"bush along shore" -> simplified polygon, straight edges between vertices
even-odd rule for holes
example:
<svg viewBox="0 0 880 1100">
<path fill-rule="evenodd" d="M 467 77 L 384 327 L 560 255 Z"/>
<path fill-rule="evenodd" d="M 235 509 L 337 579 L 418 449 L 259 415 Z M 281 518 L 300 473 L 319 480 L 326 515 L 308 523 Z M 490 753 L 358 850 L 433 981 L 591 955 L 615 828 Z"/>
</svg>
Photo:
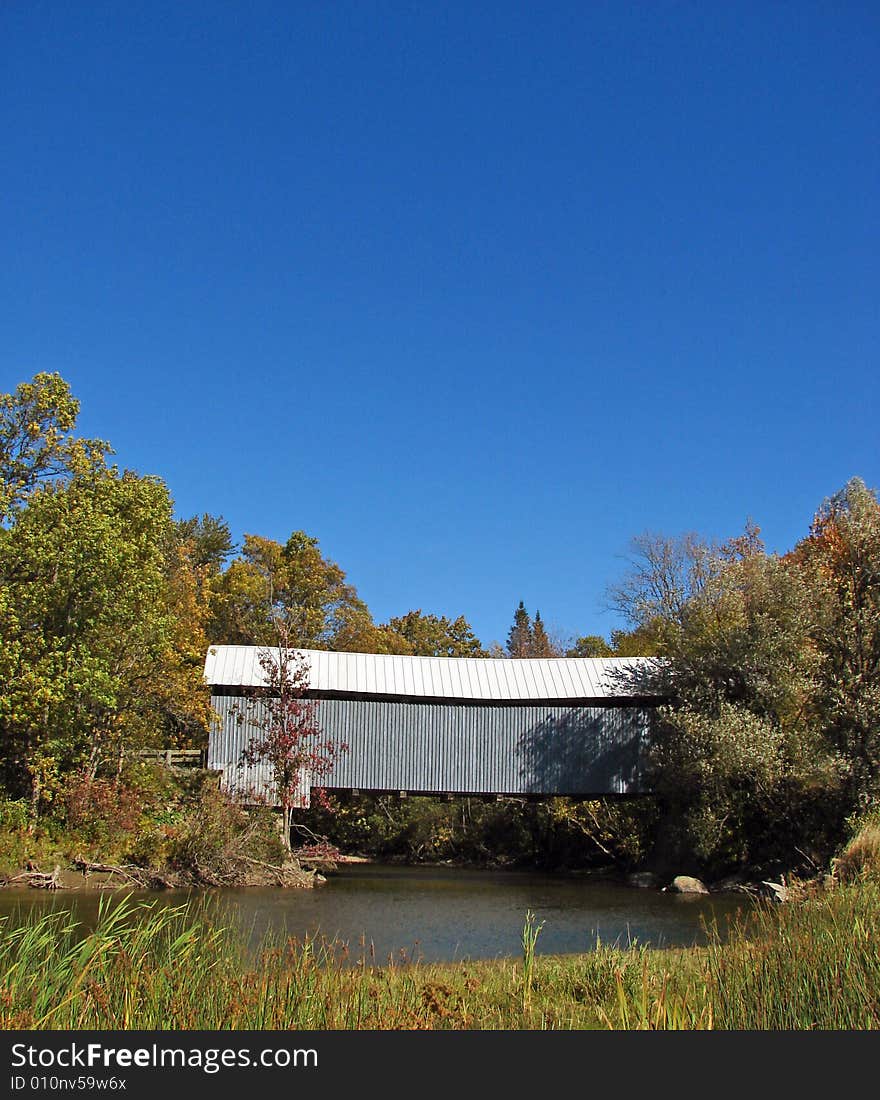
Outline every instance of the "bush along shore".
<svg viewBox="0 0 880 1100">
<path fill-rule="evenodd" d="M 135 763 L 113 778 L 74 779 L 49 811 L 32 820 L 26 801 L 0 801 L 0 887 L 23 887 L 52 890 L 89 888 L 148 889 L 260 886 L 309 888 L 325 880 L 319 870 L 342 856 L 326 844 L 310 842 L 291 853 L 282 842 L 277 815 L 270 808 L 238 806 L 217 788 L 216 778 L 205 772 L 174 773 L 159 765 Z"/>
<path fill-rule="evenodd" d="M 0 888 L 75 889 L 155 889 L 260 886 L 307 889 L 325 881 L 324 874 L 347 862 L 420 863 L 586 874 L 642 887 L 692 892 L 737 890 L 777 898 L 785 895 L 788 880 L 822 876 L 821 864 L 802 853 L 798 863 L 780 861 L 715 868 L 692 858 L 670 862 L 657 850 L 658 806 L 652 799 L 584 802 L 561 798 L 530 802 L 515 798 L 499 800 L 353 795 L 318 799 L 311 810 L 294 812 L 291 851 L 282 841 L 278 812 L 266 807 L 242 807 L 219 790 L 216 776 L 201 770 L 173 771 L 159 764 L 134 761 L 112 778 L 73 777 L 62 794 L 35 820 L 26 801 L 0 800 Z"/>
<path fill-rule="evenodd" d="M 802 876 L 810 867 L 780 864 L 744 867 L 713 879 L 694 860 L 670 866 L 656 860 L 652 840 L 658 812 L 650 800 L 628 803 L 576 802 L 560 798 L 537 802 L 459 798 L 451 801 L 428 797 L 336 796 L 294 815 L 291 850 L 282 841 L 278 812 L 266 807 L 242 807 L 218 789 L 216 776 L 197 770 L 173 772 L 157 764 L 135 762 L 112 778 L 73 778 L 61 798 L 34 820 L 25 801 L 0 800 L 0 888 L 65 889 L 156 889 L 261 886 L 310 889 L 342 863 L 362 861 L 407 864 L 440 864 L 596 875 L 635 886 L 703 891 L 700 875 L 712 889 L 772 893 L 768 880 Z"/>
</svg>

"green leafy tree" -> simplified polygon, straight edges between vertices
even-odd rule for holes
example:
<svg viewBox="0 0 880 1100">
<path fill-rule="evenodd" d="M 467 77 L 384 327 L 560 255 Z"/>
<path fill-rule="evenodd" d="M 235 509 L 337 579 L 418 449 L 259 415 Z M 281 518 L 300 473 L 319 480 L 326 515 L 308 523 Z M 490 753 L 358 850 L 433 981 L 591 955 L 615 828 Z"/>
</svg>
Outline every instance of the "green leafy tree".
<svg viewBox="0 0 880 1100">
<path fill-rule="evenodd" d="M 565 656 L 570 657 L 595 658 L 611 656 L 613 651 L 604 638 L 598 635 L 589 635 L 576 638 L 566 651 Z"/>
<path fill-rule="evenodd" d="M 34 807 L 51 799 L 68 772 L 83 767 L 93 776 L 101 765 L 120 757 L 124 748 L 160 743 L 171 713 L 187 731 L 206 730 L 208 701 L 199 676 L 204 655 L 185 649 L 169 580 L 174 539 L 170 500 L 165 486 L 157 479 L 103 469 L 72 477 L 69 483 L 51 482 L 33 490 L 0 544 L 2 675 L 0 690 L 0 739 L 4 777 L 8 790 L 30 794 Z"/>
<path fill-rule="evenodd" d="M 664 627 L 662 620 L 655 619 L 629 630 L 617 629 L 611 631 L 610 639 L 613 656 L 624 657 L 646 657 L 659 655 L 662 651 L 664 643 L 663 639 Z"/>
<path fill-rule="evenodd" d="M 14 393 L 0 394 L 0 523 L 5 522 L 37 486 L 45 482 L 87 472 L 103 465 L 104 457 L 111 449 L 104 441 L 77 438 L 73 435 L 79 411 L 79 402 L 71 394 L 68 384 L 56 373 L 38 373 L 31 382 L 19 384 Z"/>
<path fill-rule="evenodd" d="M 452 620 L 444 616 L 439 616 L 419 610 L 411 610 L 404 616 L 391 618 L 385 627 L 406 642 L 406 652 L 419 656 L 476 657 L 485 655 L 480 642 L 463 615 Z"/>
<path fill-rule="evenodd" d="M 51 801 L 74 769 L 83 771 L 88 782 L 102 766 L 119 766 L 125 747 L 205 738 L 210 704 L 201 676 L 205 643 L 192 566 L 175 536 L 169 494 L 161 481 L 106 466 L 107 443 L 74 437 L 79 404 L 59 375 L 42 374 L 0 398 L 0 493 L 4 522 L 0 528 L 0 778 L 10 794 L 30 797 L 34 812 Z"/>
<path fill-rule="evenodd" d="M 211 585 L 211 613 L 208 628 L 212 643 L 272 645 L 279 622 L 283 622 L 294 647 L 356 651 L 384 651 L 394 640 L 374 624 L 368 609 L 337 564 L 323 556 L 317 539 L 296 530 L 283 545 L 273 540 L 250 534 L 245 536 L 242 551 Z"/>
<path fill-rule="evenodd" d="M 664 660 L 654 666 L 653 683 L 639 685 L 669 699 L 655 728 L 651 753 L 651 785 L 662 804 L 661 855 L 670 860 L 697 859 L 702 866 L 719 868 L 761 859 L 790 856 L 807 836 L 822 833 L 828 792 L 835 787 L 837 772 L 810 711 L 819 656 L 810 640 L 812 598 L 796 563 L 765 554 L 756 529 L 749 526 L 743 536 L 719 547 L 703 544 L 693 537 L 665 542 L 660 536 L 637 542 L 635 564 L 623 590 L 637 630 L 652 630 Z"/>
<path fill-rule="evenodd" d="M 221 572 L 227 560 L 235 549 L 228 524 L 222 516 L 216 517 L 206 512 L 199 516 L 176 522 L 176 530 L 179 541 L 188 547 L 188 554 L 194 568 L 204 570 L 207 575 L 214 576 Z"/>
<path fill-rule="evenodd" d="M 244 553 L 232 561 L 228 568 L 211 581 L 209 588 L 209 612 L 206 629 L 211 644 L 262 644 L 270 635 L 270 589 L 266 577 L 248 556 L 249 543 L 253 536 L 245 536 Z"/>
</svg>

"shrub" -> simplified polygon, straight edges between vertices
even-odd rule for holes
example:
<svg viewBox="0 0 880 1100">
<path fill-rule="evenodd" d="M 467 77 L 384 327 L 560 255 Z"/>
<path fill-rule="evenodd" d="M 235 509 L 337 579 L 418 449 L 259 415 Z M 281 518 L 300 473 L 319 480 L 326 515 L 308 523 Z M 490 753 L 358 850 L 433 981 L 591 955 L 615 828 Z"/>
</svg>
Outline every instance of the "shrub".
<svg viewBox="0 0 880 1100">
<path fill-rule="evenodd" d="M 287 854 L 279 829 L 277 816 L 269 809 L 262 807 L 246 809 L 215 788 L 204 787 L 167 843 L 168 864 L 175 869 L 193 871 L 201 877 L 222 879 L 236 874 L 242 864 L 252 859 L 274 864 L 282 864 Z"/>
<path fill-rule="evenodd" d="M 852 882 L 864 878 L 880 880 L 880 807 L 875 807 L 851 821 L 852 837 L 832 864 L 835 877 L 842 882 Z"/>
<path fill-rule="evenodd" d="M 85 841 L 97 844 L 113 844 L 123 835 L 133 832 L 138 826 L 141 815 L 140 799 L 137 791 L 124 782 L 78 774 L 70 777 L 65 787 L 62 800 L 64 822 Z"/>
<path fill-rule="evenodd" d="M 11 799 L 0 796 L 0 829 L 12 831 L 18 831 L 26 829 L 28 825 L 29 807 L 26 799 Z"/>
</svg>

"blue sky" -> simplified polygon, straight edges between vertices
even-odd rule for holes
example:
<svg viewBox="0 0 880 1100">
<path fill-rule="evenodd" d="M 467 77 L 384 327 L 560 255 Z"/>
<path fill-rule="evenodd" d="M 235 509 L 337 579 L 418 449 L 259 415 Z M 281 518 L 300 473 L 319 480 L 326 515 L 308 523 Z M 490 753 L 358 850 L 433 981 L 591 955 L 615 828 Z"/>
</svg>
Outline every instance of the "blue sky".
<svg viewBox="0 0 880 1100">
<path fill-rule="evenodd" d="M 877 379 L 880 189 L 880 7 L 874 3 L 561 3 L 28 2 L 0 6 L 0 113 L 3 133 L 0 292 L 0 390 L 42 371 L 60 371 L 82 402 L 81 432 L 111 440 L 121 464 L 166 479 L 180 515 L 223 514 L 238 539 L 247 531 L 283 540 L 295 528 L 316 536 L 381 621 L 414 608 L 468 618 L 483 641 L 504 640 L 520 598 L 560 634 L 607 633 L 620 622 L 605 607 L 605 587 L 621 576 L 629 538 L 646 530 L 728 537 L 752 517 L 772 550 L 786 550 L 805 532 L 816 507 L 855 474 L 880 485 Z"/>
</svg>

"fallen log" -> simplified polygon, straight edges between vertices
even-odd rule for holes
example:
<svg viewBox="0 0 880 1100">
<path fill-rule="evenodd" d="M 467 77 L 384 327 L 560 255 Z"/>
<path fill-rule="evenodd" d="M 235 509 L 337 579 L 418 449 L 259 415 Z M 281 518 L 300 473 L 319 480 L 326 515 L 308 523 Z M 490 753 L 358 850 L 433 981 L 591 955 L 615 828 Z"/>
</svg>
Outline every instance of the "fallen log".
<svg viewBox="0 0 880 1100">
<path fill-rule="evenodd" d="M 322 881 L 321 876 L 315 875 L 315 871 L 305 870 L 297 865 L 279 866 L 246 856 L 241 858 L 245 862 L 253 866 L 261 868 L 275 877 L 278 887 L 302 886 L 313 878 Z"/>
<path fill-rule="evenodd" d="M 17 875 L 7 878 L 3 884 L 7 886 L 17 882 L 26 882 L 30 888 L 54 891 L 66 888 L 59 880 L 61 869 L 60 865 L 56 865 L 51 873 L 42 871 L 34 864 L 28 864 L 29 869 Z"/>
<path fill-rule="evenodd" d="M 77 857 L 72 860 L 74 866 L 86 876 L 93 873 L 106 874 L 110 876 L 118 876 L 132 883 L 141 888 L 147 888 L 155 876 L 149 872 L 135 865 L 113 865 L 87 860 L 82 857 Z"/>
</svg>

